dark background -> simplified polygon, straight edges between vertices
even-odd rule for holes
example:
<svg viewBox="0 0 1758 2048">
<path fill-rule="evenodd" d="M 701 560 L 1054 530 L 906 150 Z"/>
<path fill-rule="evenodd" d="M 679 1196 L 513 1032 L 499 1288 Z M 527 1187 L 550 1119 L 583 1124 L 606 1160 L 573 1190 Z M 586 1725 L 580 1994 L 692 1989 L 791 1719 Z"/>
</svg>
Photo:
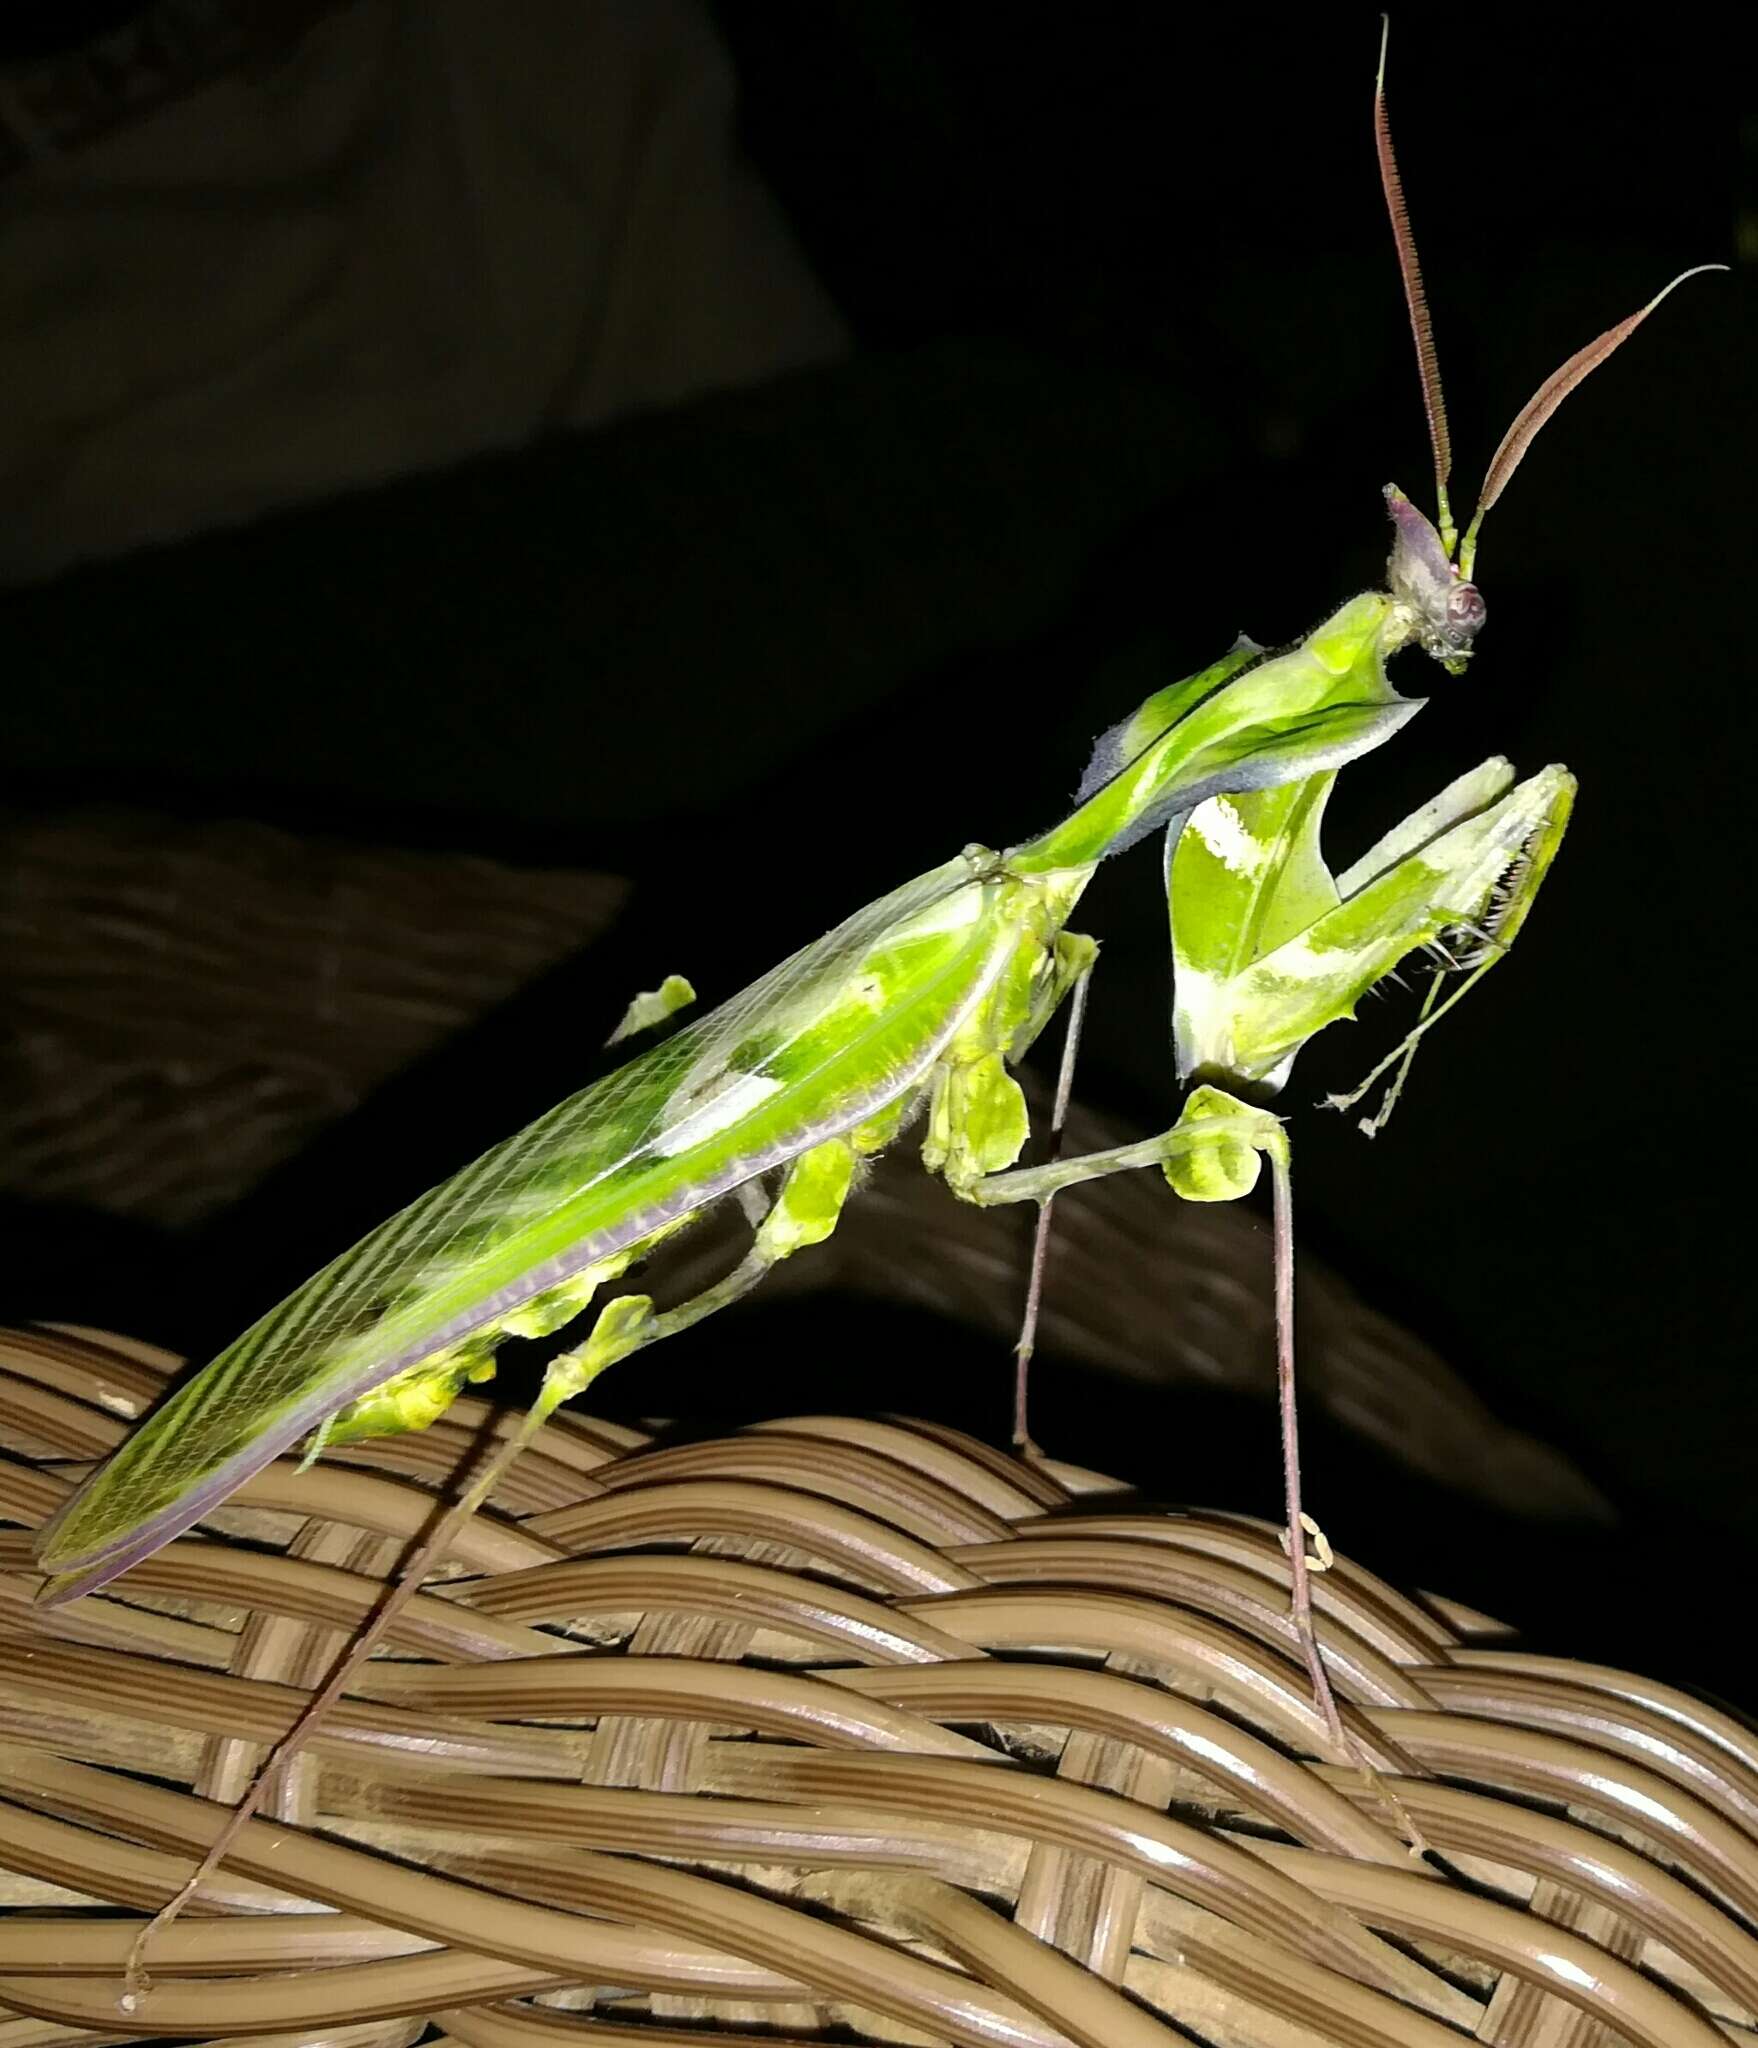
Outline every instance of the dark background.
<svg viewBox="0 0 1758 2048">
<path fill-rule="evenodd" d="M 100 796 L 623 872 L 640 891 L 619 935 L 420 1070 L 197 1240 L 148 1244 L 21 1218 L 9 1308 L 116 1324 L 199 1353 L 434 1175 L 569 1090 L 629 990 L 681 965 L 708 997 L 726 993 L 872 895 L 975 837 L 1003 845 L 1057 817 L 1097 730 L 1246 631 L 1286 642 L 1381 573 L 1384 481 L 1430 496 L 1418 384 L 1371 151 L 1372 10 L 1202 16 L 1153 5 L 1073 9 L 723 0 L 712 10 L 741 75 L 747 146 L 860 344 L 850 361 L 95 568 L 7 596 L 9 802 Z M 1686 288 L 1561 413 L 1488 523 L 1479 568 L 1490 620 L 1463 681 L 1406 656 L 1400 686 L 1436 699 L 1405 737 L 1343 778 L 1329 828 L 1340 859 L 1486 753 L 1570 764 L 1583 781 L 1576 824 L 1516 956 L 1428 1044 L 1398 1118 L 1375 1144 L 1308 1106 L 1390 1044 L 1401 1009 L 1376 1003 L 1305 1056 L 1290 1090 L 1303 1237 L 1444 1352 L 1499 1411 L 1571 1452 L 1620 1507 L 1619 1531 L 1531 1531 L 1434 1496 L 1321 1429 L 1308 1464 L 1332 1538 L 1404 1583 L 1433 1584 L 1530 1625 L 1536 1640 L 1749 1698 L 1738 1631 L 1757 1554 L 1749 1322 L 1753 419 L 1753 75 L 1743 51 L 1654 15 L 1588 43 L 1572 23 L 1411 12 L 1394 23 L 1391 102 L 1449 390 L 1464 505 L 1504 424 L 1552 367 L 1691 263 L 1737 264 Z M 746 1311 L 752 1381 L 730 1381 L 711 1337 L 681 1341 L 657 1380 L 603 1388 L 612 1408 L 740 1415 L 826 1405 L 914 1409 L 1004 1431 L 1005 1358 L 961 1363 L 906 1318 L 832 1303 Z M 1178 1497 L 1273 1512 L 1277 1476 L 1267 1413 L 1111 1389 L 1045 1362 L 1040 1432 L 1053 1449 Z M 1173 1116 L 1158 861 L 1144 852 L 1101 873 L 1078 920 L 1104 940 L 1081 1093 L 1155 1128 Z"/>
</svg>

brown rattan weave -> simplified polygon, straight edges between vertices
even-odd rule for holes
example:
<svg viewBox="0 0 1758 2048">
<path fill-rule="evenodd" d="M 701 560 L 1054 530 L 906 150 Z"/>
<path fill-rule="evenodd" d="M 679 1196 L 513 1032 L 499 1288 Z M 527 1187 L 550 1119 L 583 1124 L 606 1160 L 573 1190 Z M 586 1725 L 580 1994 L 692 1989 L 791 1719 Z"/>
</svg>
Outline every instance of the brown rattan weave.
<svg viewBox="0 0 1758 2048">
<path fill-rule="evenodd" d="M 1758 1740 L 1737 1722 L 1661 1685 L 1516 1649 L 1481 1615 L 1400 1593 L 1343 1560 L 1317 1582 L 1323 1640 L 1351 1728 L 1431 1846 L 1418 1861 L 1363 1775 L 1329 1749 L 1290 1639 L 1284 1562 L 1273 1531 L 1226 1515 L 1127 1512 L 1091 1474 L 1028 1466 L 932 1426 L 814 1416 L 670 1448 L 575 1417 L 555 1424 L 457 1545 L 452 1577 L 417 1599 L 214 1888 L 162 1941 L 141 2011 L 119 2012 L 120 1968 L 140 1913 L 172 1892 L 266 1738 L 284 1726 L 448 1481 L 480 1450 L 494 1418 L 470 1402 L 428 1433 L 256 1480 L 230 1509 L 99 1596 L 47 1614 L 32 1607 L 27 1532 L 155 1394 L 174 1361 L 114 1338 L 36 1329 L 0 1346 L 0 1515 L 0 1897 L 0 2048 L 169 2036 L 396 2047 L 433 2028 L 467 2048 L 565 2048 L 862 2038 L 1020 2048 L 1194 2041 L 1232 2048 L 1493 2042 L 1504 2048 L 1715 2048 L 1758 2031 Z"/>
</svg>

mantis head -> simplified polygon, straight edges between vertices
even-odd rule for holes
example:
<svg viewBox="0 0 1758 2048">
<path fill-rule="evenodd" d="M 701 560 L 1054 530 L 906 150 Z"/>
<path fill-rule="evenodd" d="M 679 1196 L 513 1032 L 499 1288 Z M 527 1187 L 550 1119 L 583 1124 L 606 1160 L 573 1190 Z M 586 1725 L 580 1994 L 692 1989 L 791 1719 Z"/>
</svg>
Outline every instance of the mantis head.
<svg viewBox="0 0 1758 2048">
<path fill-rule="evenodd" d="M 1476 635 L 1486 620 L 1486 605 L 1476 585 L 1466 579 L 1444 543 L 1441 533 L 1396 486 L 1388 484 L 1384 492 L 1394 527 L 1394 541 L 1387 571 L 1387 586 L 1402 617 L 1394 638 L 1415 640 L 1452 675 L 1462 673 L 1471 654 Z"/>
<path fill-rule="evenodd" d="M 1451 674 L 1462 674 L 1487 613 L 1473 578 L 1479 528 L 1542 427 L 1574 388 L 1614 352 L 1677 285 L 1705 271 L 1727 269 L 1725 264 L 1699 265 L 1678 275 L 1644 306 L 1582 348 L 1546 380 L 1511 424 L 1492 458 L 1476 507 L 1462 538 L 1455 525 L 1447 493 L 1452 453 L 1432 326 L 1386 113 L 1385 78 L 1387 24 L 1383 26 L 1375 99 L 1376 148 L 1417 354 L 1434 463 L 1438 523 L 1432 524 L 1396 486 L 1388 485 L 1385 494 L 1395 531 L 1386 584 L 1397 608 L 1392 645 L 1416 641 Z"/>
</svg>

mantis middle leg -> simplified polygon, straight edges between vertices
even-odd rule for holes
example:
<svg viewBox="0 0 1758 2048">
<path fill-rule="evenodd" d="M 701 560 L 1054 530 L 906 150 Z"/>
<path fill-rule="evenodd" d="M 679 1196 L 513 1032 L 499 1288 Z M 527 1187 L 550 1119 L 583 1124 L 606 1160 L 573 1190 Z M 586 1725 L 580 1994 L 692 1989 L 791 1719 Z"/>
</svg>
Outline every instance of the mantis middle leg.
<svg viewBox="0 0 1758 2048">
<path fill-rule="evenodd" d="M 1194 1089 L 1177 1124 L 1160 1136 L 1036 1167 L 990 1174 L 956 1188 L 961 1197 L 984 1206 L 1032 1200 L 1040 1205 L 1040 1226 L 1057 1191 L 1076 1183 L 1149 1166 L 1160 1167 L 1177 1193 L 1194 1200 L 1237 1200 L 1256 1183 L 1261 1161 L 1268 1161 L 1272 1180 L 1277 1367 L 1293 1621 L 1315 1698 L 1334 1743 L 1347 1755 L 1357 1748 L 1344 1728 L 1319 1647 L 1312 1617 L 1310 1573 L 1328 1564 L 1328 1547 L 1302 1508 L 1293 1337 L 1293 1250 L 1290 1146 L 1280 1120 L 1213 1087 Z M 1308 1556 L 1306 1541 L 1309 1532 L 1318 1540 L 1318 1558 Z"/>
<path fill-rule="evenodd" d="M 1314 1697 L 1332 1741 L 1385 1800 L 1415 1854 L 1428 1847 L 1412 1819 L 1345 1726 L 1326 1670 L 1313 1619 L 1310 1576 L 1330 1563 L 1329 1545 L 1302 1506 L 1293 1330 L 1293 1255 L 1291 1151 L 1281 1120 L 1213 1086 L 1194 1088 L 1175 1127 L 1145 1140 L 1031 1168 L 991 1173 L 957 1187 L 960 1197 L 988 1207 L 1028 1200 L 1040 1204 L 1040 1221 L 1057 1191 L 1080 1182 L 1149 1166 L 1161 1167 L 1174 1191 L 1189 1200 L 1236 1200 L 1254 1187 L 1263 1161 L 1270 1166 L 1273 1202 L 1274 1287 L 1278 1396 L 1283 1456 L 1287 1548 L 1291 1575 L 1291 1618 Z M 1307 1555 L 1307 1535 L 1314 1537 L 1317 1556 Z"/>
<path fill-rule="evenodd" d="M 1051 1206 L 1061 1187 L 1145 1166 L 1158 1166 L 1186 1200 L 1235 1200 L 1255 1186 L 1262 1159 L 1270 1162 L 1274 1192 L 1277 1369 L 1294 1626 L 1317 1704 L 1338 1750 L 1354 1756 L 1323 1662 L 1313 1622 L 1309 1574 L 1328 1563 L 1328 1545 L 1302 1510 L 1293 1345 L 1293 1258 L 1290 1148 L 1280 1120 L 1208 1085 L 1193 1090 L 1177 1125 L 1157 1138 L 1025 1169 L 1007 1170 L 1026 1134 L 1024 1100 L 1006 1065 L 1033 1042 L 1065 999 L 1071 1011 L 1051 1125 L 1053 1144 L 1065 1120 L 1085 1000 L 1098 948 L 1089 938 L 1065 932 L 1056 935 L 1038 994 L 1025 1010 L 1009 1018 L 1004 991 L 970 1017 L 936 1069 L 924 1161 L 960 1198 L 985 1206 L 1032 1200 L 1039 1208 L 1024 1317 L 1016 1351 L 1015 1444 L 1024 1452 L 1032 1449 L 1025 1421 L 1025 1388 L 1041 1297 Z M 1319 1544 L 1316 1561 L 1305 1550 L 1309 1530 Z"/>
</svg>

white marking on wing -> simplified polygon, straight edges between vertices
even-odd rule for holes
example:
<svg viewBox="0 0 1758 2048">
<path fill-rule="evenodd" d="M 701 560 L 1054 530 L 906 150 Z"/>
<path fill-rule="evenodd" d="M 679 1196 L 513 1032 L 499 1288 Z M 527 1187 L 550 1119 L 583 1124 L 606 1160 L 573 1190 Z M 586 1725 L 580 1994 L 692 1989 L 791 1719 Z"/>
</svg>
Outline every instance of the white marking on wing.
<svg viewBox="0 0 1758 2048">
<path fill-rule="evenodd" d="M 781 1080 L 762 1074 L 727 1074 L 670 1129 L 652 1147 L 657 1156 L 670 1158 L 690 1149 L 734 1125 L 786 1085 Z"/>
</svg>

